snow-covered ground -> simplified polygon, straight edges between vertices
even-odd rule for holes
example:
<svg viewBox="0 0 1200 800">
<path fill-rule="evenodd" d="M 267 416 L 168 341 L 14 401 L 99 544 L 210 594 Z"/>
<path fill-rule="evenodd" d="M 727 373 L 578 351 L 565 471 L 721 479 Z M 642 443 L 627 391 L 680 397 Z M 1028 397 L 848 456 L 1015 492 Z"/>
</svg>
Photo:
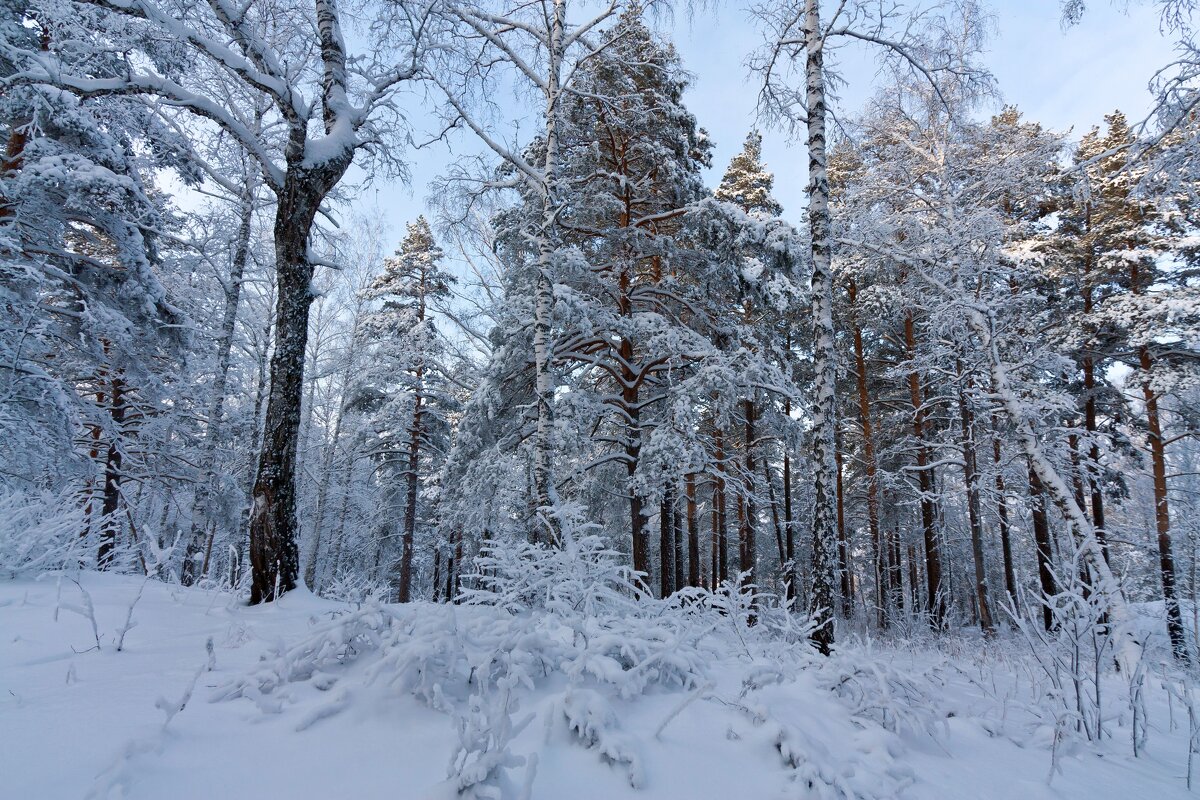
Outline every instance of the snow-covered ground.
<svg viewBox="0 0 1200 800">
<path fill-rule="evenodd" d="M 1122 682 L 1114 675 L 1103 684 L 1111 696 L 1104 742 L 1092 744 L 1060 725 L 1059 770 L 1049 782 L 1055 725 L 1037 667 L 1013 640 L 987 645 L 971 639 L 948 639 L 936 648 L 909 643 L 849 644 L 832 660 L 806 654 L 803 645 L 763 644 L 713 614 L 696 616 L 694 636 L 633 641 L 619 630 L 580 630 L 531 622 L 513 626 L 510 615 L 493 608 L 418 605 L 361 608 L 295 591 L 269 607 L 246 608 L 226 594 L 107 574 L 0 581 L 0 798 L 387 798 L 391 800 L 450 800 L 462 789 L 467 796 L 553 800 L 762 800 L 817 797 L 1166 799 L 1191 796 L 1186 787 L 1188 716 L 1152 676 L 1144 689 L 1149 722 L 1146 748 L 1134 759 Z M 626 667 L 609 654 L 632 647 Z M 116 646 L 138 593 L 121 649 Z"/>
</svg>

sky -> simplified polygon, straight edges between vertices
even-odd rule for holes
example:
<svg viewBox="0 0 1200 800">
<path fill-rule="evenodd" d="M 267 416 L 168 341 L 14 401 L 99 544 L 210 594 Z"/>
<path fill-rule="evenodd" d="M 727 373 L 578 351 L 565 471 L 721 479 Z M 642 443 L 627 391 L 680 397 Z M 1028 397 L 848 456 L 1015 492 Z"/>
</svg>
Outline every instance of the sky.
<svg viewBox="0 0 1200 800">
<path fill-rule="evenodd" d="M 1017 105 L 1028 118 L 1056 131 L 1074 130 L 1074 139 L 1118 107 L 1134 122 L 1142 120 L 1152 108 L 1147 80 L 1171 58 L 1171 40 L 1160 34 L 1158 16 L 1150 2 L 1103 0 L 1091 2 L 1081 23 L 1065 31 L 1060 25 L 1059 0 L 994 0 L 989 4 L 996 28 L 984 60 L 994 75 L 1004 103 Z M 739 151 L 747 131 L 759 125 L 753 113 L 757 88 L 744 65 L 746 57 L 760 44 L 759 34 L 741 3 L 724 2 L 691 15 L 683 12 L 660 22 L 659 29 L 673 40 L 693 81 L 683 100 L 715 143 L 712 171 L 707 177 L 710 186 L 717 185 L 731 157 Z M 410 183 L 375 181 L 359 202 L 380 208 L 398 239 L 406 222 L 422 212 L 430 216 L 427 184 L 454 158 L 448 147 L 440 144 L 413 153 Z M 790 141 L 783 132 L 764 128 L 764 159 L 776 176 L 775 195 L 784 206 L 784 216 L 796 222 L 803 212 L 808 160 L 801 143 Z M 841 70 L 847 82 L 835 107 L 840 115 L 859 111 L 881 81 L 870 49 L 854 46 L 841 51 Z M 450 144 L 455 150 L 477 152 L 479 146 L 465 132 Z M 415 138 L 421 138 L 422 122 L 417 118 Z"/>
</svg>

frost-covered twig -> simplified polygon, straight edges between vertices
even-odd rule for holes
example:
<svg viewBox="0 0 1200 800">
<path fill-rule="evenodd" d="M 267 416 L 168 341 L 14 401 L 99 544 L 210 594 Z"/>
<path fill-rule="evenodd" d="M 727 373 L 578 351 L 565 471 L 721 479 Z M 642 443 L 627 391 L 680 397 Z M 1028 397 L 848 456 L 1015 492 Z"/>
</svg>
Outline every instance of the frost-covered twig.
<svg viewBox="0 0 1200 800">
<path fill-rule="evenodd" d="M 137 593 L 127 608 L 127 614 L 123 625 L 118 629 L 116 647 L 117 652 L 121 652 L 123 649 L 125 637 L 130 630 L 138 624 L 133 619 L 134 609 L 142 597 L 146 585 L 151 578 L 148 574 L 139 587 Z"/>
</svg>

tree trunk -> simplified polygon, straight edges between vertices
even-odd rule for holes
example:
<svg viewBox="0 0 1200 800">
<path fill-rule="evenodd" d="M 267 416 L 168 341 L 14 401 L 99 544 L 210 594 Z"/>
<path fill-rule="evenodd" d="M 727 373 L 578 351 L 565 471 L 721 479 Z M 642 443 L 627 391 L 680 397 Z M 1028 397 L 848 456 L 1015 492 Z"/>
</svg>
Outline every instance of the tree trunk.
<svg viewBox="0 0 1200 800">
<path fill-rule="evenodd" d="M 1099 476 L 1101 468 L 1101 455 L 1099 445 L 1096 440 L 1098 435 L 1097 413 L 1095 393 L 1096 389 L 1093 360 L 1089 357 L 1084 359 L 1085 427 L 1089 434 L 1090 443 L 1089 456 L 1092 468 L 1089 478 L 1093 523 L 1096 537 L 1103 551 L 1105 560 L 1110 560 L 1107 541 L 1103 491 Z"/>
<path fill-rule="evenodd" d="M 918 482 L 921 495 L 920 504 L 925 555 L 926 599 L 930 623 L 935 630 L 939 630 L 944 626 L 946 611 L 946 601 L 942 585 L 942 574 L 933 497 L 933 472 L 926 436 L 925 411 L 919 376 L 915 369 L 908 374 L 910 401 L 913 408 L 913 433 L 917 443 L 917 458 Z M 908 310 L 905 317 L 904 336 L 909 359 L 914 359 L 916 354 L 915 327 L 912 311 Z"/>
<path fill-rule="evenodd" d="M 688 568 L 688 586 L 697 587 L 701 586 L 700 571 L 700 549 L 697 510 L 696 485 L 696 473 L 689 473 L 685 478 L 687 505 Z"/>
<path fill-rule="evenodd" d="M 716 427 L 714 437 L 716 472 L 716 479 L 714 489 L 714 500 L 717 511 L 717 530 L 713 533 L 717 540 L 718 583 L 729 581 L 728 526 L 727 489 L 725 462 L 724 435 L 721 427 Z"/>
<path fill-rule="evenodd" d="M 826 98 L 823 59 L 824 38 L 819 16 L 820 0 L 805 0 L 804 36 L 806 47 L 806 108 L 807 146 L 809 158 L 808 210 L 813 268 L 811 285 L 812 293 L 814 379 L 814 400 L 812 404 L 813 440 L 813 480 L 814 486 L 812 608 L 817 626 L 812 635 L 814 645 L 824 654 L 830 654 L 834 640 L 832 612 L 833 598 L 833 550 L 836 545 L 836 466 L 834 460 L 836 428 L 836 353 L 834 339 L 831 222 L 826 146 Z"/>
<path fill-rule="evenodd" d="M 872 548 L 876 594 L 878 622 L 881 628 L 886 628 L 888 623 L 888 612 L 886 600 L 884 566 L 885 553 L 881 538 L 879 510 L 877 467 L 875 457 L 866 361 L 862 333 L 856 317 L 852 310 L 854 352 L 855 356 L 859 419 L 863 440 L 863 459 L 867 482 L 868 529 Z M 857 284 L 852 278 L 848 285 L 848 299 L 853 310 L 857 299 Z"/>
<path fill-rule="evenodd" d="M 840 447 L 835 450 L 837 507 L 837 538 L 838 570 L 840 581 L 840 594 L 843 616 L 850 617 L 852 612 L 853 588 L 854 580 L 851 571 L 849 559 L 849 546 L 845 523 L 844 488 L 843 474 L 844 470 L 843 459 Z"/>
<path fill-rule="evenodd" d="M 552 271 L 556 240 L 557 220 L 560 209 L 557 189 L 559 144 L 558 118 L 562 108 L 559 102 L 565 46 L 565 0 L 554 0 L 549 27 L 548 67 L 545 86 L 544 145 L 542 215 L 537 235 L 538 269 L 534 293 L 534 321 L 532 341 L 534 352 L 536 409 L 537 413 L 533 457 L 534 500 L 539 512 L 547 513 L 544 522 L 548 529 L 548 539 L 553 544 L 560 545 L 557 525 L 550 512 L 554 506 L 551 466 L 553 419 L 553 384 L 550 359 L 552 350 L 551 329 L 554 301 Z"/>
<path fill-rule="evenodd" d="M 673 490 L 669 482 L 664 490 L 660 505 L 659 525 L 660 553 L 660 597 L 665 598 L 670 596 L 676 590 L 675 579 L 675 561 L 673 508 L 674 504 Z"/>
<path fill-rule="evenodd" d="M 755 417 L 756 411 L 753 399 L 743 400 L 745 419 L 745 437 L 743 495 L 739 500 L 739 570 L 746 574 L 746 583 L 757 584 L 756 566 L 756 543 L 755 539 L 756 515 L 754 500 L 754 464 Z"/>
<path fill-rule="evenodd" d="M 716 479 L 712 483 L 712 490 L 710 502 L 710 520 L 711 530 L 710 557 L 711 565 L 710 586 L 714 591 L 720 584 L 721 578 L 719 561 L 721 536 L 719 510 L 720 505 Z"/>
<path fill-rule="evenodd" d="M 646 513 L 646 500 L 635 479 L 640 459 L 641 441 L 639 390 L 638 376 L 633 369 L 634 351 L 632 342 L 624 337 L 620 344 L 622 409 L 625 415 L 625 437 L 624 450 L 630 506 L 630 523 L 633 564 L 634 571 L 642 574 L 641 581 L 650 582 L 651 570 L 649 548 L 648 519 Z M 629 299 L 630 285 L 628 273 L 623 273 L 621 281 L 623 314 L 632 313 L 632 307 Z"/>
<path fill-rule="evenodd" d="M 993 436 L 992 440 L 995 475 L 995 485 L 997 496 L 997 512 L 1002 551 L 1006 592 L 1013 611 L 1019 614 L 1020 608 L 1011 541 L 1011 537 L 1002 459 L 1001 443 L 998 435 L 999 425 L 997 416 L 993 414 Z"/>
<path fill-rule="evenodd" d="M 440 601 L 441 561 L 441 550 L 439 545 L 434 548 L 433 559 L 432 599 L 432 602 L 437 603 Z"/>
<path fill-rule="evenodd" d="M 680 501 L 677 486 L 673 484 L 672 491 L 672 518 L 673 540 L 674 585 L 676 590 L 683 588 L 686 584 L 686 567 L 683 538 L 684 515 L 680 513 Z"/>
<path fill-rule="evenodd" d="M 1049 601 L 1057 592 L 1056 580 L 1054 576 L 1052 550 L 1043 486 L 1041 480 L 1030 464 L 1029 475 L 1031 510 L 1040 587 L 1042 598 L 1044 627 L 1048 632 L 1054 628 L 1054 620 Z"/>
<path fill-rule="evenodd" d="M 110 382 L 110 403 L 109 410 L 112 426 L 112 432 L 106 455 L 102 508 L 101 539 L 98 551 L 98 566 L 102 571 L 111 568 L 114 560 L 118 529 L 117 512 L 120 506 L 123 456 L 122 441 L 126 408 L 124 396 L 125 385 L 122 379 L 115 377 Z"/>
<path fill-rule="evenodd" d="M 785 541 L 787 565 L 786 572 L 786 599 L 794 601 L 797 597 L 794 524 L 792 497 L 792 483 L 791 466 L 788 446 L 785 439 L 783 457 L 782 474 L 784 501 L 784 513 Z M 789 397 L 784 399 L 784 415 L 786 419 L 791 419 L 791 402 Z"/>
<path fill-rule="evenodd" d="M 892 595 L 889 606 L 897 615 L 902 611 L 904 603 L 903 566 L 899 526 L 898 520 L 888 537 L 890 559 L 888 581 Z"/>
<path fill-rule="evenodd" d="M 775 486 L 768 459 L 764 457 L 763 462 L 763 474 L 768 490 L 768 499 L 771 511 L 772 525 L 775 537 L 780 566 L 780 577 L 786 576 L 787 563 L 786 544 L 785 546 L 783 527 L 781 523 L 775 490 Z"/>
<path fill-rule="evenodd" d="M 456 528 L 454 534 L 454 567 L 452 571 L 453 577 L 453 592 L 449 598 L 451 602 L 458 603 L 460 599 L 460 595 L 464 552 L 463 532 L 462 528 Z"/>
<path fill-rule="evenodd" d="M 964 466 L 964 479 L 967 490 L 967 500 L 975 583 L 975 598 L 978 609 L 979 624 L 985 636 L 994 636 L 995 630 L 988 596 L 987 575 L 984 557 L 977 451 L 975 440 L 974 417 L 967 394 L 966 378 L 963 374 L 963 367 L 960 361 L 956 366 L 960 376 L 958 392 L 962 433 L 962 447 Z"/>
<path fill-rule="evenodd" d="M 411 595 L 412 567 L 419 483 L 418 474 L 420 447 L 420 440 L 422 433 L 423 398 L 421 389 L 424 370 L 424 363 L 418 362 L 415 375 L 416 387 L 413 400 L 413 415 L 409 431 L 408 462 L 405 476 L 406 486 L 406 504 L 403 525 L 398 593 L 398 601 L 404 603 L 409 602 Z"/>
<path fill-rule="evenodd" d="M 318 175 L 307 171 L 299 162 L 303 152 L 303 145 L 292 156 L 283 188 L 279 191 L 274 233 L 276 254 L 277 300 L 275 319 L 275 346 L 270 365 L 270 380 L 262 445 L 252 497 L 250 521 L 250 558 L 253 575 L 250 604 L 272 601 L 295 587 L 298 576 L 296 497 L 297 444 L 300 438 L 301 408 L 313 268 L 308 258 L 308 240 L 321 200 L 349 165 L 349 157 L 337 168 L 327 165 Z"/>
<path fill-rule="evenodd" d="M 1144 402 L 1146 411 L 1152 463 L 1155 517 L 1161 577 L 1168 632 L 1175 658 L 1188 664 L 1190 660 L 1176 587 L 1176 573 L 1172 549 L 1164 437 L 1162 433 L 1157 395 L 1152 387 L 1152 373 L 1153 363 L 1148 347 L 1142 346 L 1139 352 Z"/>
</svg>

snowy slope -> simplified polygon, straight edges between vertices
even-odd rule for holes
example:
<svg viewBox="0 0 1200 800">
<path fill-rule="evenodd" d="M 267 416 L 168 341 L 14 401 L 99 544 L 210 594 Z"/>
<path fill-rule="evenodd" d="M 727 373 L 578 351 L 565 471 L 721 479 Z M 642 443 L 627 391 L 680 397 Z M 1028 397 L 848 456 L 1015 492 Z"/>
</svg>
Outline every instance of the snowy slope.
<svg viewBox="0 0 1200 800">
<path fill-rule="evenodd" d="M 475 786 L 476 796 L 589 799 L 706 800 L 828 797 L 985 798 L 1185 798 L 1187 717 L 1176 705 L 1173 732 L 1165 692 L 1151 680 L 1146 688 L 1150 725 L 1147 750 L 1133 759 L 1116 682 L 1109 738 L 1097 746 L 1067 736 L 1060 747 L 1060 771 L 1048 785 L 1054 727 L 1038 721 L 1031 666 L 1013 645 L 983 654 L 977 643 L 956 639 L 937 652 L 909 646 L 849 646 L 832 661 L 748 642 L 720 629 L 658 652 L 656 677 L 630 691 L 628 675 L 606 677 L 594 656 L 584 678 L 536 668 L 553 664 L 557 646 L 543 627 L 521 629 L 527 649 L 511 648 L 507 674 L 530 674 L 511 686 L 508 713 L 497 718 L 495 702 L 469 710 L 488 637 L 508 624 L 496 609 L 420 605 L 359 610 L 296 591 L 270 607 L 245 608 L 226 596 L 123 576 L 85 573 L 79 579 L 94 606 L 101 647 L 97 650 L 83 592 L 68 578 L 0 582 L 0 797 L 20 798 L 128 797 L 133 798 L 380 798 L 422 800 L 454 797 L 464 762 L 478 764 L 479 752 L 462 754 L 451 777 L 451 757 L 471 735 L 504 739 L 499 729 L 514 725 L 493 778 Z M 335 641 L 355 624 L 377 632 L 321 661 L 310 653 L 312 641 Z M 122 652 L 115 649 L 131 603 L 141 591 Z M 672 684 L 677 668 L 697 670 L 692 685 Z M 433 667 L 418 675 L 414 664 L 446 666 L 442 679 Z M 287 677 L 261 692 L 265 675 Z M 195 689 L 182 712 L 175 713 L 195 680 Z"/>
</svg>

